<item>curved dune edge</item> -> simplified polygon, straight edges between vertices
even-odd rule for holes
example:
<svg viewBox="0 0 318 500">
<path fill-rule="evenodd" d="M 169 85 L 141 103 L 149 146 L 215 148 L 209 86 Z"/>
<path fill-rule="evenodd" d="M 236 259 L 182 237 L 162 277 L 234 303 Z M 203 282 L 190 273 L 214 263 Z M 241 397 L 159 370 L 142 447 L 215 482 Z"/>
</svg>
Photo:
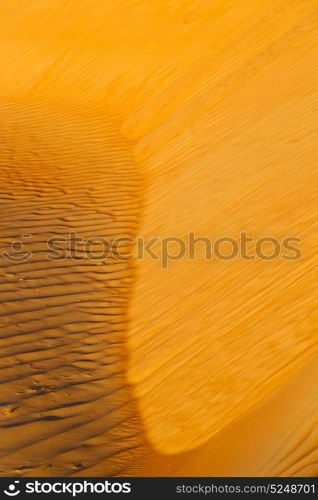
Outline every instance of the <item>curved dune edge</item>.
<svg viewBox="0 0 318 500">
<path fill-rule="evenodd" d="M 216 436 L 194 450 L 176 455 L 169 456 L 157 453 L 148 444 L 146 451 L 148 457 L 148 464 L 143 474 L 150 476 L 192 476 L 211 477 L 316 477 L 318 472 L 317 421 L 317 387 L 315 382 L 318 374 L 318 361 L 316 357 L 283 387 L 279 389 L 261 403 L 227 426 Z"/>
<path fill-rule="evenodd" d="M 68 408 L 66 420 L 53 407 L 45 408 L 54 419 L 39 423 L 38 413 L 51 400 L 45 396 L 51 383 L 46 367 L 35 387 L 29 377 L 31 355 L 23 351 L 16 360 L 23 373 L 12 384 L 32 388 L 27 397 L 15 396 L 10 385 L 4 405 L 3 421 L 12 420 L 10 443 L 3 445 L 2 475 L 94 475 L 165 474 L 208 475 L 272 474 L 310 475 L 315 469 L 315 439 L 310 430 L 314 413 L 302 394 L 299 412 L 307 420 L 300 428 L 299 439 L 304 441 L 304 456 L 285 468 L 271 460 L 272 446 L 266 445 L 265 456 L 256 438 L 258 430 L 270 420 L 268 399 L 282 385 L 289 410 L 295 387 L 306 388 L 307 374 L 294 386 L 293 377 L 314 355 L 316 349 L 315 286 L 315 204 L 318 187 L 312 167 L 316 159 L 314 125 L 316 75 L 314 71 L 317 11 L 314 1 L 222 1 L 194 4 L 190 1 L 152 3 L 116 1 L 109 5 L 100 0 L 92 10 L 89 0 L 62 3 L 59 10 L 46 2 L 31 1 L 21 9 L 21 2 L 5 0 L 0 7 L 4 25 L 1 37 L 1 53 L 4 63 L 0 92 L 3 117 L 12 116 L 4 167 L 8 201 L 17 199 L 21 212 L 15 220 L 22 223 L 27 198 L 61 199 L 67 211 L 74 194 L 88 200 L 83 212 L 100 210 L 99 192 L 105 190 L 108 199 L 102 205 L 100 233 L 114 224 L 111 197 L 128 195 L 128 213 L 119 213 L 120 221 L 129 221 L 116 235 L 135 234 L 141 194 L 145 191 L 143 218 L 138 234 L 147 236 L 185 235 L 188 230 L 235 234 L 242 229 L 262 236 L 264 229 L 279 238 L 292 231 L 303 239 L 304 258 L 300 263 L 238 264 L 217 263 L 212 272 L 201 258 L 192 266 L 175 262 L 168 272 L 159 270 L 156 262 L 146 261 L 139 266 L 130 312 L 127 349 L 122 345 L 133 269 L 118 269 L 118 278 L 124 280 L 121 306 L 110 312 L 122 326 L 118 340 L 111 320 L 104 316 L 94 349 L 84 360 L 82 347 L 77 357 L 78 344 L 92 343 L 85 336 L 95 322 L 96 310 L 111 307 L 105 295 L 109 283 L 80 271 L 83 292 L 85 333 L 65 346 L 64 331 L 53 332 L 48 341 L 54 363 L 61 363 L 58 341 L 67 364 L 75 367 L 69 377 L 82 380 L 85 370 L 96 372 L 102 383 L 93 386 L 94 397 L 105 404 L 89 403 L 90 394 L 74 402 L 89 407 L 89 413 Z M 83 167 L 79 177 L 77 165 L 91 162 L 101 168 L 109 151 L 108 164 L 118 157 L 124 169 L 133 163 L 134 178 L 116 177 L 117 165 L 96 179 L 95 172 Z M 59 290 L 58 298 L 43 299 L 44 316 L 55 312 L 54 327 L 64 320 L 59 307 L 77 316 L 78 306 L 55 303 L 62 297 Z M 12 306 L 12 315 L 26 322 L 35 302 L 33 293 L 23 291 L 21 301 Z M 63 216 L 62 231 L 74 226 L 91 235 L 91 223 L 77 223 L 83 214 L 76 211 L 74 220 L 56 211 L 51 226 Z M 256 463 L 222 451 L 227 433 Z M 282 442 L 285 428 L 278 413 L 271 414 L 279 421 L 270 439 L 278 440 L 281 451 L 291 452 Z M 106 330 L 110 332 L 106 356 L 111 352 L 111 369 L 105 361 L 105 350 L 96 346 Z M 55 161 L 73 161 L 71 176 L 56 173 Z M 81 398 L 83 391 L 63 392 L 64 374 L 56 398 Z M 256 430 L 248 438 L 246 429 L 249 415 L 256 415 Z M 10 399 L 27 400 L 21 416 Z M 49 275 L 46 263 L 36 279 L 47 281 Z M 42 234 L 37 228 L 35 250 L 41 252 Z M 143 171 L 145 186 L 136 185 L 136 171 Z M 15 181 L 7 167 L 18 158 Z M 127 353 L 129 357 L 128 380 L 138 401 L 138 412 L 127 379 Z M 87 293 L 93 295 L 94 311 L 85 303 Z M 69 424 L 67 432 L 56 439 L 57 429 Z M 45 210 L 30 217 L 39 222 L 46 216 Z M 292 427 L 300 416 L 291 412 L 288 420 Z M 10 364 L 17 345 L 9 344 Z M 40 435 L 40 449 L 29 441 Z M 48 152 L 54 159 L 52 166 L 47 164 Z M 6 231 L 5 245 L 14 233 Z M 66 293 L 73 300 L 69 280 Z M 9 272 L 8 283 L 18 282 Z M 217 308 L 210 309 L 211 294 Z M 98 184 L 97 192 L 85 188 Z M 121 346 L 112 350 L 113 339 Z M 195 448 L 191 453 L 171 456 Z M 104 137 L 113 136 L 106 146 Z M 33 154 L 40 144 L 39 157 Z M 24 278 L 17 287 L 25 288 Z M 120 373 L 114 377 L 114 364 Z M 49 438 L 41 445 L 43 434 Z M 211 194 L 214 210 L 210 213 Z M 2 316 L 8 317 L 7 305 Z"/>
<path fill-rule="evenodd" d="M 183 88 L 181 79 L 146 104 L 122 129 L 128 133 L 135 128 L 143 134 L 136 147 L 136 157 L 149 175 L 146 203 L 139 235 L 150 241 L 153 236 L 165 237 L 176 236 L 187 242 L 187 232 L 214 240 L 221 237 L 238 239 L 242 231 L 256 239 L 269 236 L 281 242 L 288 236 L 297 236 L 303 255 L 298 261 L 254 259 L 205 260 L 204 249 L 198 249 L 195 261 L 184 258 L 170 262 L 168 270 L 162 268 L 163 262 L 147 256 L 139 266 L 130 311 L 131 320 L 128 343 L 130 358 L 128 376 L 134 387 L 149 440 L 158 451 L 169 455 L 187 451 L 203 444 L 290 379 L 317 353 L 317 245 L 316 241 L 318 185 L 315 167 L 317 160 L 317 90 L 318 73 L 314 66 L 317 55 L 317 11 L 310 2 L 289 3 L 289 15 L 275 17 L 274 10 L 281 2 L 267 2 L 232 30 L 231 37 L 234 46 L 224 47 L 215 68 L 214 54 L 218 51 L 211 49 L 210 60 L 203 59 L 199 72 L 193 75 L 191 67 L 184 70 L 187 96 L 179 103 L 178 84 Z M 151 250 L 160 255 L 159 245 L 154 244 Z M 170 250 L 174 256 L 180 250 L 176 245 Z M 220 41 L 212 32 L 208 40 Z"/>
</svg>

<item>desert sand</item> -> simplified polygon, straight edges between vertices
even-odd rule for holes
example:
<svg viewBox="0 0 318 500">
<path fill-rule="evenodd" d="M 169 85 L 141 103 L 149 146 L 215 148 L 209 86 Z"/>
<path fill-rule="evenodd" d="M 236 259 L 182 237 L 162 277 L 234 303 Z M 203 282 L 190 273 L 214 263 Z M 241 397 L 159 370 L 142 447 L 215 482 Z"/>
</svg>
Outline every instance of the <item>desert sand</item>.
<svg viewBox="0 0 318 500">
<path fill-rule="evenodd" d="M 317 426 L 317 238 L 317 41 L 318 9 L 315 0 L 155 0 L 73 1 L 3 0 L 0 7 L 2 23 L 0 50 L 3 63 L 0 81 L 1 144 L 0 239 L 0 315 L 1 341 L 0 476 L 316 476 L 318 472 Z M 70 233 L 95 241 L 90 253 L 101 250 L 96 238 L 119 239 L 185 237 L 190 231 L 199 236 L 237 238 L 243 231 L 257 238 L 268 236 L 280 241 L 289 236 L 298 237 L 301 259 L 207 260 L 199 244 L 196 259 L 171 260 L 167 269 L 148 255 L 137 261 L 113 256 L 96 259 L 70 244 L 66 258 L 47 258 L 48 238 L 68 238 Z M 127 242 L 120 250 L 128 256 L 135 246 Z"/>
</svg>

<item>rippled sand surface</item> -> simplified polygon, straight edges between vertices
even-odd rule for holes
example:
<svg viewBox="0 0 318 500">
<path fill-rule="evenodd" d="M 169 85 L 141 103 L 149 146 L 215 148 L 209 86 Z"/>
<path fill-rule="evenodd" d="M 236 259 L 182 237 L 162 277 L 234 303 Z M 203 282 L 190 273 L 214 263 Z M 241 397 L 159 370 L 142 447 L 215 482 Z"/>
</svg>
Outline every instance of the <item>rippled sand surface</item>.
<svg viewBox="0 0 318 500">
<path fill-rule="evenodd" d="M 15 476 L 179 475 L 192 476 L 317 476 L 317 237 L 317 41 L 318 9 L 315 0 L 225 0 L 221 1 L 167 0 L 61 1 L 58 5 L 47 0 L 2 0 L 0 10 L 3 25 L 0 36 L 0 52 L 3 63 L 0 79 L 0 262 L 1 396 L 0 419 L 0 474 Z M 119 238 L 186 237 L 189 232 L 209 238 L 236 237 L 243 231 L 257 238 L 269 236 L 280 241 L 291 235 L 299 238 L 302 257 L 295 261 L 258 259 L 206 260 L 200 244 L 195 259 L 170 260 L 168 267 L 148 255 L 136 262 L 121 258 L 90 259 L 70 246 L 68 259 L 47 259 L 47 239 L 75 233 L 83 238 Z M 12 242 L 22 239 L 32 257 L 24 261 L 6 258 Z M 122 250 L 127 256 L 133 247 L 127 243 Z"/>
</svg>

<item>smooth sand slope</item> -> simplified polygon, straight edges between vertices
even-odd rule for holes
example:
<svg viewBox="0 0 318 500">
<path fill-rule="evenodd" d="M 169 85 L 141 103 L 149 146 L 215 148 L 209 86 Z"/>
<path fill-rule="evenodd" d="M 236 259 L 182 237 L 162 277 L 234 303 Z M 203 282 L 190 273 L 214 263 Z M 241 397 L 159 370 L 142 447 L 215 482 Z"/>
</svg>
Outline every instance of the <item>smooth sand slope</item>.
<svg viewBox="0 0 318 500">
<path fill-rule="evenodd" d="M 151 179 L 140 233 L 148 240 L 153 234 L 164 238 L 174 234 L 185 239 L 189 229 L 198 236 L 238 238 L 242 231 L 257 238 L 269 236 L 281 241 L 288 236 L 299 236 L 304 257 L 297 262 L 256 260 L 205 261 L 203 249 L 198 246 L 195 262 L 184 259 L 170 263 L 168 271 L 160 268 L 162 262 L 149 258 L 140 265 L 131 311 L 132 320 L 128 345 L 131 353 L 130 380 L 134 383 L 149 434 L 158 449 L 166 453 L 181 452 L 203 442 L 285 381 L 312 356 L 317 348 L 317 198 L 318 190 L 317 173 L 314 167 L 318 160 L 317 135 L 317 72 L 312 73 L 317 55 L 317 32 L 312 30 L 317 20 L 310 16 L 285 28 L 272 43 L 272 48 L 258 48 L 245 63 L 236 68 L 219 68 L 210 75 L 210 81 L 197 86 L 186 102 L 156 128 L 143 137 L 137 147 L 137 157 L 142 158 Z M 231 255 L 231 249 L 223 249 L 223 253 Z"/>
<path fill-rule="evenodd" d="M 0 11 L 3 22 L 0 45 L 3 67 L 0 81 L 1 179 L 0 252 L 9 251 L 11 242 L 31 233 L 24 248 L 34 253 L 28 262 L 11 261 L 1 256 L 0 310 L 1 342 L 1 475 L 249 475 L 317 475 L 316 409 L 317 347 L 317 125 L 317 34 L 318 11 L 315 0 L 167 1 L 119 0 L 114 2 L 79 0 L 54 4 L 32 0 L 22 6 L 19 0 L 2 0 Z M 95 260 L 76 253 L 71 245 L 67 260 L 47 260 L 47 238 L 76 232 L 83 237 L 186 237 L 189 231 L 213 239 L 246 232 L 254 237 L 300 237 L 301 260 L 206 261 L 200 245 L 194 262 L 184 258 L 162 269 L 161 262 L 147 257 L 137 263 L 110 258 Z"/>
</svg>

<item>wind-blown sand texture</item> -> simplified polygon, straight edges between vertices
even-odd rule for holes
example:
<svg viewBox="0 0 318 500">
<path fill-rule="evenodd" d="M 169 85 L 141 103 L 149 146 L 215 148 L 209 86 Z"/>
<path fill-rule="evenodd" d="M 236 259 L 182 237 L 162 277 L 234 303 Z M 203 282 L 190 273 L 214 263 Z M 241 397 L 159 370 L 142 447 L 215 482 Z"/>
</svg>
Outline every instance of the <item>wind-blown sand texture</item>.
<svg viewBox="0 0 318 500">
<path fill-rule="evenodd" d="M 1 143 L 0 242 L 1 411 L 0 470 L 1 476 L 123 475 L 317 476 L 317 238 L 317 42 L 318 8 L 315 0 L 155 0 L 73 1 L 2 0 L 0 10 L 2 22 L 0 53 L 3 62 L 0 80 Z M 136 263 L 106 257 L 103 262 L 78 257 L 55 261 L 46 259 L 46 239 L 75 232 L 84 237 L 185 237 L 189 231 L 207 237 L 238 236 L 242 230 L 256 237 L 301 237 L 301 260 L 207 261 L 200 250 L 195 261 L 183 259 L 163 270 L 159 261 L 147 258 Z M 29 262 L 11 262 L 2 255 L 14 241 L 30 233 L 24 248 L 34 253 Z"/>
</svg>

